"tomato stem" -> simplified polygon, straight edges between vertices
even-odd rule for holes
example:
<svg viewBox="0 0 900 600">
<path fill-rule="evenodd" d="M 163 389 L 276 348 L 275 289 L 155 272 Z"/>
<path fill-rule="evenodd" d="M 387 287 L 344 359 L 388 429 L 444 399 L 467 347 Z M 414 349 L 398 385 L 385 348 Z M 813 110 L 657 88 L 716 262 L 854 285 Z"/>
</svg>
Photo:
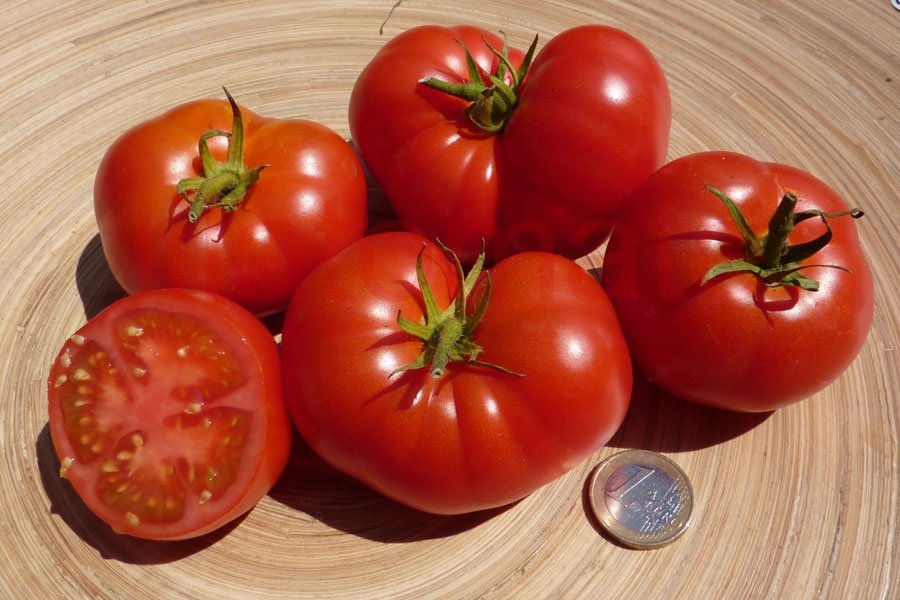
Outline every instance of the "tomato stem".
<svg viewBox="0 0 900 600">
<path fill-rule="evenodd" d="M 833 239 L 833 231 L 828 220 L 848 215 L 855 219 L 865 214 L 857 208 L 835 213 L 829 213 L 814 209 L 799 212 L 795 212 L 799 199 L 795 193 L 789 191 L 785 193 L 769 222 L 767 234 L 761 238 L 755 234 L 735 202 L 720 191 L 707 184 L 706 188 L 724 203 L 744 241 L 744 257 L 723 262 L 711 268 L 701 280 L 701 286 L 722 274 L 745 272 L 755 274 L 769 287 L 795 286 L 811 291 L 818 290 L 819 282 L 804 275 L 800 271 L 813 267 L 837 268 L 849 272 L 847 268 L 837 265 L 801 264 L 827 245 Z M 810 241 L 792 245 L 788 239 L 796 224 L 810 218 L 820 218 L 826 229 L 824 233 Z"/>
<path fill-rule="evenodd" d="M 417 257 L 416 266 L 417 278 L 425 307 L 424 324 L 405 319 L 398 310 L 397 325 L 405 332 L 422 340 L 424 347 L 422 353 L 412 362 L 392 372 L 390 376 L 409 370 L 414 370 L 430 366 L 429 372 L 432 378 L 437 379 L 443 377 L 449 364 L 455 362 L 490 368 L 509 375 L 524 376 L 497 365 L 476 359 L 483 349 L 471 339 L 475 329 L 486 311 L 491 289 L 490 274 L 485 271 L 485 289 L 480 301 L 472 315 L 466 315 L 467 299 L 482 271 L 485 255 L 483 250 L 468 274 L 464 274 L 461 264 L 455 253 L 439 242 L 438 243 L 454 264 L 459 284 L 459 291 L 451 304 L 443 310 L 439 308 L 424 272 L 422 258 L 425 248 L 424 244 Z"/>
<path fill-rule="evenodd" d="M 265 165 L 251 169 L 243 163 L 244 130 L 243 121 L 239 107 L 227 89 L 223 88 L 232 110 L 233 117 L 231 133 L 214 128 L 202 134 L 199 140 L 198 150 L 203 171 L 199 177 L 181 179 L 177 185 L 177 191 L 191 206 L 187 217 L 191 223 L 196 222 L 205 210 L 212 207 L 220 207 L 227 212 L 235 210 L 244 199 L 250 187 L 259 179 L 261 171 L 270 165 Z M 208 141 L 211 137 L 228 137 L 228 153 L 225 162 L 216 161 L 209 148 Z"/>
<path fill-rule="evenodd" d="M 469 80 L 461 83 L 451 83 L 432 77 L 425 77 L 419 82 L 431 88 L 470 102 L 466 112 L 471 122 L 484 132 L 494 133 L 502 131 L 518 103 L 519 90 L 533 59 L 538 41 L 536 35 L 518 70 L 509 61 L 507 39 L 504 33 L 502 50 L 497 50 L 484 38 L 484 45 L 498 58 L 497 70 L 493 73 L 482 70 L 475 61 L 470 51 L 462 41 L 456 40 L 464 50 Z"/>
</svg>

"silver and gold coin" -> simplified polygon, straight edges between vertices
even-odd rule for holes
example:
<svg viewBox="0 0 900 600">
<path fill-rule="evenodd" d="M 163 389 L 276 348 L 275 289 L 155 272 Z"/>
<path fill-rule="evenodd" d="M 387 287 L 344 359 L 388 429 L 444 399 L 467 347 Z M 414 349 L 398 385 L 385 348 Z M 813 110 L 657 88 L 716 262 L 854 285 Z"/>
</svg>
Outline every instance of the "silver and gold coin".
<svg viewBox="0 0 900 600">
<path fill-rule="evenodd" d="M 654 548 L 670 543 L 684 533 L 691 521 L 693 513 L 693 489 L 684 471 L 672 460 L 658 453 L 644 450 L 627 450 L 609 457 L 594 470 L 589 485 L 589 503 L 600 525 L 613 537 L 628 546 L 641 549 Z"/>
</svg>

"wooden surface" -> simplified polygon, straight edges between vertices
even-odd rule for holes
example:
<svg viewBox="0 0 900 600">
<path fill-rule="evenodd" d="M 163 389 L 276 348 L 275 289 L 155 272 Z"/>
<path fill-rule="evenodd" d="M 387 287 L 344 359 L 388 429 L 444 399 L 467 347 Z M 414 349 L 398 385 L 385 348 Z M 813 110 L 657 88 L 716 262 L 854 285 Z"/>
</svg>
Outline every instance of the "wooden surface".
<svg viewBox="0 0 900 600">
<path fill-rule="evenodd" d="M 900 449 L 898 445 L 900 258 L 900 13 L 889 0 L 628 2 L 587 0 L 442 0 L 100 1 L 12 0 L 0 12 L 0 163 L 3 179 L 0 221 L 0 599 L 167 598 L 504 599 L 510 598 L 879 599 L 900 598 Z M 220 96 L 223 84 L 245 105 L 264 115 L 314 118 L 348 137 L 346 107 L 355 76 L 384 41 L 415 24 L 430 23 L 470 23 L 507 33 L 512 43 L 525 47 L 536 31 L 544 41 L 568 27 L 589 22 L 607 23 L 631 31 L 655 53 L 670 79 L 674 118 L 669 158 L 707 149 L 733 150 L 805 168 L 824 179 L 868 214 L 858 225 L 877 280 L 875 325 L 858 360 L 837 382 L 815 398 L 765 417 L 738 415 L 687 405 L 639 382 L 628 419 L 611 444 L 563 478 L 504 511 L 450 518 L 424 515 L 394 504 L 328 468 L 299 443 L 284 478 L 256 509 L 231 527 L 197 541 L 159 544 L 117 536 L 86 511 L 58 474 L 46 423 L 45 377 L 63 339 L 119 294 L 100 251 L 91 204 L 92 178 L 103 151 L 124 129 L 181 101 Z M 635 552 L 603 537 L 589 515 L 583 492 L 591 468 L 622 447 L 661 450 L 685 468 L 697 493 L 694 524 L 680 540 L 660 550 Z M 373 211 L 385 219 L 383 200 L 373 191 Z"/>
</svg>

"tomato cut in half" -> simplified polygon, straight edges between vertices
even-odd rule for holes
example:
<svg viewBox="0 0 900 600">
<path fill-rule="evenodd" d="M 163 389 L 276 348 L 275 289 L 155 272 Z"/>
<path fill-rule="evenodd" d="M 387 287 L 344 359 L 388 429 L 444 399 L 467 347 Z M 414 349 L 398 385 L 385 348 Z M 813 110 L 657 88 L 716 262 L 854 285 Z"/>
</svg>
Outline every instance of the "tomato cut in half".
<svg viewBox="0 0 900 600">
<path fill-rule="evenodd" d="M 291 423 L 282 395 L 280 358 L 277 344 L 268 329 L 253 315 L 236 304 L 211 293 L 193 290 L 172 289 L 144 292 L 121 299 L 96 316 L 65 342 L 48 377 L 49 422 L 52 441 L 61 463 L 60 476 L 67 478 L 86 505 L 117 532 L 150 539 L 183 539 L 209 533 L 248 511 L 267 493 L 285 468 L 292 440 Z"/>
</svg>

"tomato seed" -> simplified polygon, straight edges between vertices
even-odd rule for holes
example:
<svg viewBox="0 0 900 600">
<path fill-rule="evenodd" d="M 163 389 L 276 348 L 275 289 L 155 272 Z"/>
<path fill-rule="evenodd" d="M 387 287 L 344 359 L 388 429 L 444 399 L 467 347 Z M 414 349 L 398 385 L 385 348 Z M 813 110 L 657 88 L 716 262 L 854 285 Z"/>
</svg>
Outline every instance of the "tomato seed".
<svg viewBox="0 0 900 600">
<path fill-rule="evenodd" d="M 138 527 L 141 522 L 139 517 L 135 514 L 131 512 L 126 512 L 125 517 L 129 524 L 133 527 Z"/>
<path fill-rule="evenodd" d="M 62 479 L 67 477 L 67 473 L 71 466 L 75 463 L 75 459 L 72 457 L 65 457 L 61 462 L 59 471 L 59 475 Z"/>
</svg>

